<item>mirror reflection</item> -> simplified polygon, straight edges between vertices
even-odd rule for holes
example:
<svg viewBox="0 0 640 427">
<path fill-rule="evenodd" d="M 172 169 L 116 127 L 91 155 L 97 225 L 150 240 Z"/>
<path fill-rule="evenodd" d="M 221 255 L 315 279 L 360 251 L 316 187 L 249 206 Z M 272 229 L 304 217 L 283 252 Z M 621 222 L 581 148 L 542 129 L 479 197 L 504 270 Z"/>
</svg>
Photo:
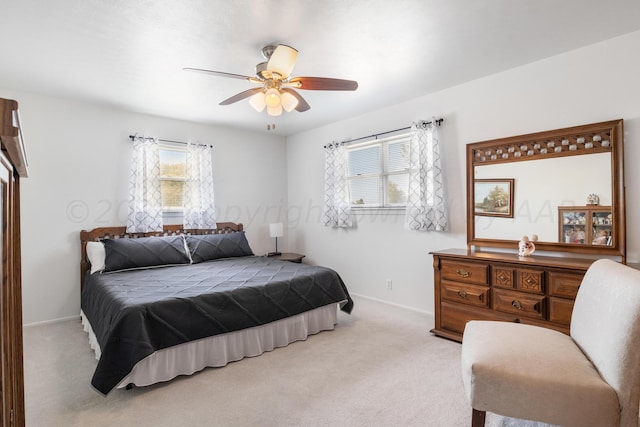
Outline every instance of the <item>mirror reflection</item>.
<svg viewBox="0 0 640 427">
<path fill-rule="evenodd" d="M 518 240 L 524 235 L 537 234 L 539 241 L 578 244 L 590 244 L 595 239 L 587 239 L 586 235 L 580 239 L 567 237 L 570 229 L 563 226 L 563 234 L 559 234 L 560 224 L 572 225 L 584 232 L 587 225 L 587 211 L 578 210 L 575 217 L 571 217 L 570 212 L 561 217 L 559 207 L 570 207 L 587 206 L 589 195 L 594 194 L 598 196 L 598 206 L 610 207 L 612 203 L 612 188 L 611 153 L 596 153 L 588 155 L 549 158 L 531 161 L 482 165 L 474 167 L 474 180 L 500 180 L 513 179 L 513 217 L 479 215 L 476 209 L 475 222 L 475 238 Z M 476 194 L 475 201 L 479 204 L 479 199 Z"/>
</svg>

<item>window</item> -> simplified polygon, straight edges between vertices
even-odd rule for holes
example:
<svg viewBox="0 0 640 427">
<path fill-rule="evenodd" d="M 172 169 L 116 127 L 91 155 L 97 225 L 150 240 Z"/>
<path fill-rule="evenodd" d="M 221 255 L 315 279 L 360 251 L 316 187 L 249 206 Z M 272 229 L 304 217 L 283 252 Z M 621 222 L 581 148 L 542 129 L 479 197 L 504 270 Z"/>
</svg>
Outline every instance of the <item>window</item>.
<svg viewBox="0 0 640 427">
<path fill-rule="evenodd" d="M 360 144 L 354 144 L 347 147 L 347 179 L 349 186 L 350 198 L 352 207 L 402 207 L 406 205 L 408 189 L 410 165 L 409 157 L 411 133 L 399 135 Z"/>
<path fill-rule="evenodd" d="M 163 211 L 167 212 L 183 210 L 184 204 L 184 189 L 186 178 L 186 151 L 177 148 L 169 147 L 160 148 L 159 156 L 160 158 L 160 177 L 161 185 L 162 207 Z"/>
</svg>

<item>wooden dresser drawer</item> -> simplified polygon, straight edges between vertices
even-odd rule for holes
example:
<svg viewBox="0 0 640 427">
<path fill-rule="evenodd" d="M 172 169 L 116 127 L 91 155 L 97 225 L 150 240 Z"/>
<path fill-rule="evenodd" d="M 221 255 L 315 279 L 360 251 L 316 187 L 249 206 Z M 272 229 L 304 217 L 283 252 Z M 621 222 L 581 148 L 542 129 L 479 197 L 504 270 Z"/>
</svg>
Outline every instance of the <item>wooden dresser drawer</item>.
<svg viewBox="0 0 640 427">
<path fill-rule="evenodd" d="M 460 334 L 463 333 L 467 322 L 471 320 L 498 320 L 499 317 L 496 312 L 489 310 L 475 309 L 459 304 L 451 303 L 446 301 L 442 301 L 442 312 L 440 328 Z"/>
<path fill-rule="evenodd" d="M 517 269 L 516 272 L 516 286 L 518 290 L 526 292 L 539 293 L 544 293 L 544 272 L 540 270 L 524 269 Z"/>
<path fill-rule="evenodd" d="M 484 286 L 473 285 L 443 280 L 442 283 L 442 298 L 459 303 L 483 307 L 489 307 L 489 288 Z"/>
<path fill-rule="evenodd" d="M 442 260 L 441 267 L 441 278 L 445 280 L 484 285 L 488 284 L 488 264 L 461 262 L 450 260 Z"/>
<path fill-rule="evenodd" d="M 584 275 L 583 273 L 573 273 L 549 272 L 549 295 L 570 298 L 575 298 Z"/>
<path fill-rule="evenodd" d="M 571 317 L 574 304 L 575 300 L 561 298 L 549 297 L 549 321 L 562 324 L 568 326 L 570 325 Z"/>
<path fill-rule="evenodd" d="M 494 309 L 500 311 L 543 320 L 545 311 L 544 312 L 545 296 L 528 294 L 521 292 L 516 292 L 497 289 L 493 289 Z"/>
<path fill-rule="evenodd" d="M 515 269 L 513 267 L 498 265 L 491 265 L 491 284 L 497 287 L 509 289 L 515 289 L 514 273 Z"/>
</svg>

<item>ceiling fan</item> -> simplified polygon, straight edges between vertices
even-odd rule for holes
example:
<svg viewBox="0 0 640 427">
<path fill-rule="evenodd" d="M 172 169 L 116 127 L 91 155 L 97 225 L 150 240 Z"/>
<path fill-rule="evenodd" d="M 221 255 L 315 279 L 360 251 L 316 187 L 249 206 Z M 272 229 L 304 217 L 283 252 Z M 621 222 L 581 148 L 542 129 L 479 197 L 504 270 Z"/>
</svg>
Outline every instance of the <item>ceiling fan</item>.
<svg viewBox="0 0 640 427">
<path fill-rule="evenodd" d="M 278 116 L 282 114 L 283 109 L 288 112 L 295 110 L 301 112 L 309 110 L 310 106 L 295 89 L 306 90 L 353 91 L 359 87 L 357 81 L 319 77 L 290 77 L 296 62 L 298 51 L 290 46 L 280 44 L 278 45 L 268 45 L 262 48 L 262 54 L 266 60 L 256 65 L 256 77 L 203 69 L 185 67 L 184 70 L 199 72 L 211 75 L 247 80 L 260 86 L 239 93 L 221 102 L 220 105 L 228 105 L 250 97 L 249 104 L 260 113 L 266 108 L 268 114 L 272 116 Z"/>
</svg>

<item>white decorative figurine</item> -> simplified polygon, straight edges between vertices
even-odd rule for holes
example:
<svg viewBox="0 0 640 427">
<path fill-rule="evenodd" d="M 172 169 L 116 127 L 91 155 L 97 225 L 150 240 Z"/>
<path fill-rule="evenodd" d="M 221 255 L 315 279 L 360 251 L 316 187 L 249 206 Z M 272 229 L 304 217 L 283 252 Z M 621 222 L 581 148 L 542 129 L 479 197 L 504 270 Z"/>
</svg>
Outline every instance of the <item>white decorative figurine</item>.
<svg viewBox="0 0 640 427">
<path fill-rule="evenodd" d="M 594 193 L 592 193 L 587 196 L 587 205 L 598 205 L 599 203 L 599 196 Z"/>
<path fill-rule="evenodd" d="M 518 248 L 519 248 L 518 255 L 521 256 L 530 256 L 535 250 L 535 246 L 533 242 L 538 241 L 538 236 L 534 234 L 530 238 L 527 236 L 523 236 L 519 243 Z"/>
</svg>

